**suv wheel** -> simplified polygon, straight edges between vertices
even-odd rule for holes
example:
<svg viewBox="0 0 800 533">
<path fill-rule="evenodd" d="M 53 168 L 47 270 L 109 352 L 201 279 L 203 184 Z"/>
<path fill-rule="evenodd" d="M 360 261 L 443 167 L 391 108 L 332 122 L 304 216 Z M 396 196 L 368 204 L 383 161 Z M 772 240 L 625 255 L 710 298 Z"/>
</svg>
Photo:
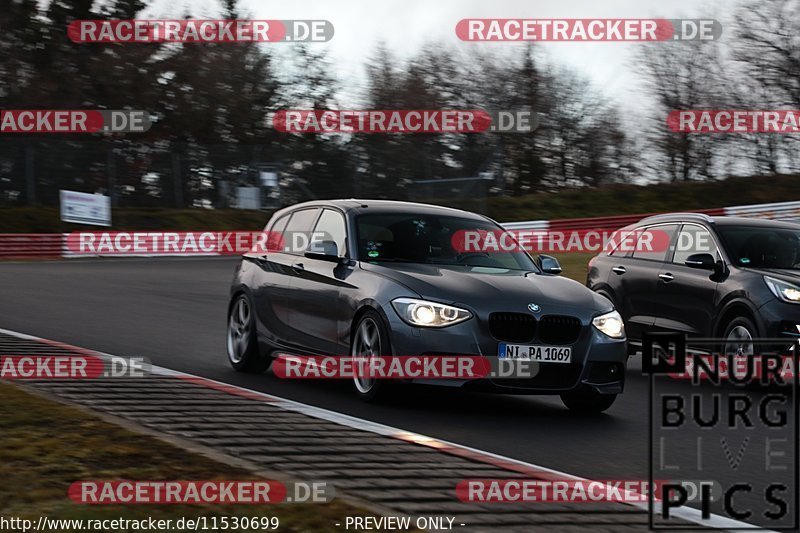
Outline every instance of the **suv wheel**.
<svg viewBox="0 0 800 533">
<path fill-rule="evenodd" d="M 724 339 L 723 354 L 733 354 L 739 357 L 746 356 L 753 356 L 754 352 L 753 345 L 753 340 L 757 335 L 757 330 L 755 325 L 749 318 L 743 317 L 737 317 L 728 324 L 723 335 Z"/>
</svg>

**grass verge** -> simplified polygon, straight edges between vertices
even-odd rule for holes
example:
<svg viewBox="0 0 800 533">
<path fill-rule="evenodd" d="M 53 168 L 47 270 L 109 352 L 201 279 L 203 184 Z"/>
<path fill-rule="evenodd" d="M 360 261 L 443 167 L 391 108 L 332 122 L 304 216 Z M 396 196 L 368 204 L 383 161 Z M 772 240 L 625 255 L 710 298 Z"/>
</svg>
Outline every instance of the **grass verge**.
<svg viewBox="0 0 800 533">
<path fill-rule="evenodd" d="M 596 254 L 592 253 L 563 253 L 559 254 L 549 254 L 558 259 L 562 267 L 562 275 L 584 284 L 586 281 L 588 261 Z"/>
</svg>

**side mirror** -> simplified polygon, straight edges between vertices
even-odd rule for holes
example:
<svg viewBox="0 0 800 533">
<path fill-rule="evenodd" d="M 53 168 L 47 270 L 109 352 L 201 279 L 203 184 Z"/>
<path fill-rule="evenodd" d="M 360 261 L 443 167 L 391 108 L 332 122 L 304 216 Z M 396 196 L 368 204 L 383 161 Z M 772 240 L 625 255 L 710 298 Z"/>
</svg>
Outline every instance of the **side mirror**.
<svg viewBox="0 0 800 533">
<path fill-rule="evenodd" d="M 718 268 L 714 256 L 709 253 L 696 253 L 698 254 L 693 254 L 687 257 L 684 264 L 689 267 L 698 269 L 715 270 Z"/>
<path fill-rule="evenodd" d="M 303 255 L 307 258 L 339 263 L 345 262 L 345 258 L 339 257 L 337 244 L 333 241 L 329 240 L 324 240 L 311 243 L 308 251 Z"/>
<path fill-rule="evenodd" d="M 546 255 L 538 255 L 538 261 L 539 265 L 543 272 L 551 274 L 559 274 L 562 272 L 562 268 L 558 260 L 552 256 Z"/>
</svg>

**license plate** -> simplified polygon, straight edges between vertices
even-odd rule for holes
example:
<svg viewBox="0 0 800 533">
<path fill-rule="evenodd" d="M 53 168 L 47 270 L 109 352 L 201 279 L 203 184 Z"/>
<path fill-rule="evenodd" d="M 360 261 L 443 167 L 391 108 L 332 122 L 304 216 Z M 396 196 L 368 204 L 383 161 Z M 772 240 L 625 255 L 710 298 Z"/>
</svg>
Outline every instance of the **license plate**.
<svg viewBox="0 0 800 533">
<path fill-rule="evenodd" d="M 514 344 L 500 343 L 498 349 L 498 358 L 529 360 L 544 363 L 571 363 L 572 347 L 568 346 L 526 345 L 518 345 Z"/>
</svg>

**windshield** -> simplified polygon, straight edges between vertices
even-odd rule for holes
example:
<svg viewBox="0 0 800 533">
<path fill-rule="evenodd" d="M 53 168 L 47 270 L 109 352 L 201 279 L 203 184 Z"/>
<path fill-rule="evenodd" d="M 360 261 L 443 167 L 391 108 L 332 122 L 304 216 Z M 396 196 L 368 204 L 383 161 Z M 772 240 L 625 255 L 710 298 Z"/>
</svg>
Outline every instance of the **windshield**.
<svg viewBox="0 0 800 533">
<path fill-rule="evenodd" d="M 455 232 L 470 231 L 487 231 L 494 232 L 503 231 L 500 227 L 488 221 L 459 217 L 409 213 L 401 214 L 379 214 L 361 215 L 356 218 L 359 252 L 359 260 L 378 263 L 385 262 L 400 262 L 470 266 L 534 271 L 538 270 L 530 257 L 521 251 L 459 252 L 454 246 L 453 239 Z"/>
<path fill-rule="evenodd" d="M 737 226 L 717 226 L 724 247 L 734 264 L 744 267 L 788 269 L 800 269 L 800 230 L 776 228 Z"/>
</svg>

